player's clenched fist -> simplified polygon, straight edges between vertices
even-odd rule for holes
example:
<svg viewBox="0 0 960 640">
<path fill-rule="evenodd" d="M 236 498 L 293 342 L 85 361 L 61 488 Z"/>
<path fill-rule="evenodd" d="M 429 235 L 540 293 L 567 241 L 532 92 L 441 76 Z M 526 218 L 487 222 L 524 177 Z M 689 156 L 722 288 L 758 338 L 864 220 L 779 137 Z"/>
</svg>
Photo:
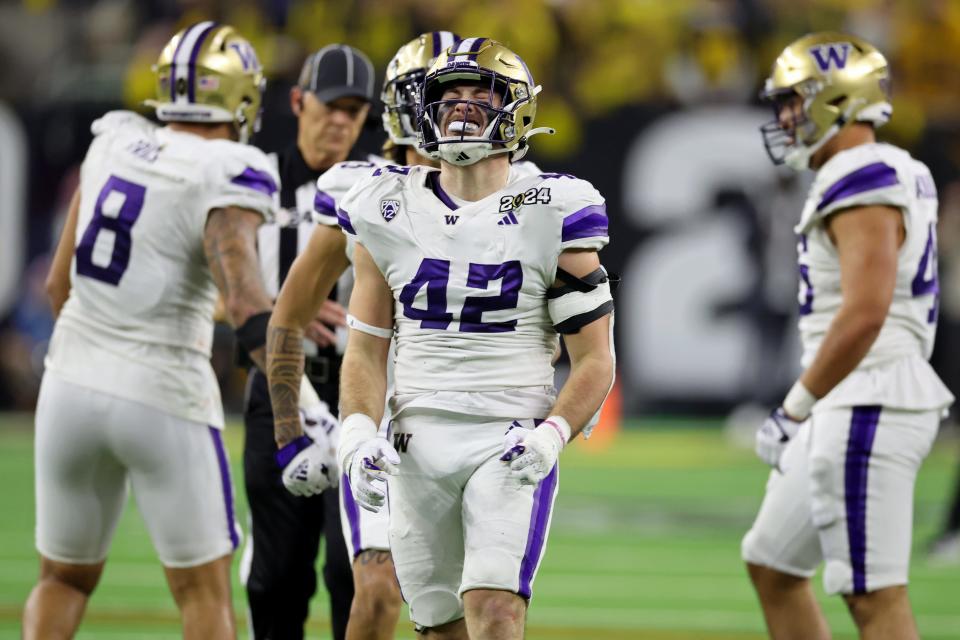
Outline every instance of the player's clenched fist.
<svg viewBox="0 0 960 640">
<path fill-rule="evenodd" d="M 778 408 L 769 415 L 756 433 L 755 442 L 755 450 L 758 456 L 770 466 L 779 470 L 780 459 L 784 450 L 791 439 L 796 436 L 803 421 L 797 421 L 788 416 L 782 408 Z"/>
<path fill-rule="evenodd" d="M 559 416 L 550 416 L 533 430 L 518 428 L 510 429 L 505 436 L 504 452 L 500 459 L 510 465 L 511 473 L 523 484 L 535 485 L 548 475 L 557 462 L 558 457 L 570 436 L 570 428 L 565 419 Z"/>
<path fill-rule="evenodd" d="M 356 502 L 363 508 L 372 512 L 378 512 L 385 502 L 386 496 L 384 489 L 387 475 L 395 475 L 400 461 L 399 454 L 385 438 L 377 434 L 377 425 L 370 417 L 356 412 L 347 417 L 342 424 L 342 431 L 338 453 L 338 458 L 349 478 L 351 492 Z"/>
</svg>

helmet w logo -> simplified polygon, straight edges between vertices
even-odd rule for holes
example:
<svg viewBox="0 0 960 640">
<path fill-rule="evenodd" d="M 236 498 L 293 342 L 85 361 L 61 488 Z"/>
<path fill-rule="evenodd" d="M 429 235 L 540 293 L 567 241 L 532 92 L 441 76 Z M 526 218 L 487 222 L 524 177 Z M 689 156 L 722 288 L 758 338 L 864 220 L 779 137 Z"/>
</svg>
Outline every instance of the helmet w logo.
<svg viewBox="0 0 960 640">
<path fill-rule="evenodd" d="M 852 45 L 845 42 L 843 43 L 833 43 L 818 45 L 810 49 L 810 53 L 814 59 L 821 72 L 826 73 L 830 72 L 833 68 L 840 69 L 845 68 L 850 50 Z"/>
</svg>

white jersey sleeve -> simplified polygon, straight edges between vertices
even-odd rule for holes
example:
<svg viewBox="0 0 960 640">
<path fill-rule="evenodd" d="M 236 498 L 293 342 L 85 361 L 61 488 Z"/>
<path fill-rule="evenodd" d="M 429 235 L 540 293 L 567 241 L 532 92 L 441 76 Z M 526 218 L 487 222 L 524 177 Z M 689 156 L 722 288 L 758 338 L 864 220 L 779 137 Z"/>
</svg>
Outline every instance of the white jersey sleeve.
<svg viewBox="0 0 960 640">
<path fill-rule="evenodd" d="M 871 144 L 856 147 L 837 154 L 822 167 L 812 185 L 797 232 L 802 233 L 831 214 L 852 207 L 878 205 L 896 207 L 908 212 L 911 198 L 911 192 L 914 187 L 912 174 L 898 172 L 898 164 L 891 156 L 889 145 Z"/>
<path fill-rule="evenodd" d="M 315 222 L 329 226 L 335 226 L 339 224 L 337 216 L 337 203 L 340 202 L 353 185 L 364 178 L 368 177 L 378 167 L 389 164 L 387 160 L 378 156 L 370 155 L 368 161 L 348 161 L 337 163 L 321 175 L 317 182 L 317 192 L 315 197 L 313 217 Z"/>
<path fill-rule="evenodd" d="M 910 410 L 940 409 L 952 402 L 952 397 L 927 362 L 932 351 L 936 329 L 939 292 L 936 251 L 937 193 L 928 168 L 901 149 L 885 144 L 867 144 L 840 152 L 822 167 L 811 187 L 800 223 L 796 228 L 799 235 L 799 325 L 803 349 L 803 366 L 810 366 L 843 303 L 839 256 L 823 222 L 829 216 L 847 208 L 880 205 L 900 208 L 906 233 L 898 258 L 894 296 L 886 319 L 879 335 L 857 368 L 816 406 L 845 406 L 876 404 Z"/>
<path fill-rule="evenodd" d="M 605 200 L 601 194 L 588 182 L 566 174 L 549 174 L 543 174 L 542 188 L 549 189 L 556 213 L 561 217 L 561 250 L 576 249 L 586 249 L 598 251 L 609 243 L 608 224 Z"/>
<path fill-rule="evenodd" d="M 263 152 L 255 147 L 227 141 L 210 141 L 212 160 L 203 165 L 206 170 L 206 193 L 198 205 L 201 211 L 209 211 L 216 208 L 235 207 L 254 211 L 261 214 L 266 222 L 273 222 L 279 205 L 279 178 L 276 166 Z"/>
</svg>

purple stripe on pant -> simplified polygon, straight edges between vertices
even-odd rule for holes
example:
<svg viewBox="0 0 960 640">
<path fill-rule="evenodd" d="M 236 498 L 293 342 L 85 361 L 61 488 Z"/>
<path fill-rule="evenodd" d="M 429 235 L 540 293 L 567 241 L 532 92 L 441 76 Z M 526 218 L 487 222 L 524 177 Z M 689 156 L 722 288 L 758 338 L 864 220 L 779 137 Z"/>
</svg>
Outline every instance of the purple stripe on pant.
<svg viewBox="0 0 960 640">
<path fill-rule="evenodd" d="M 341 479 L 341 489 L 343 497 L 344 508 L 347 514 L 349 527 L 351 532 L 352 557 L 356 557 L 362 550 L 360 528 L 360 518 L 359 509 L 352 494 L 352 489 L 347 474 L 343 473 Z"/>
<path fill-rule="evenodd" d="M 540 561 L 545 543 L 550 514 L 558 482 L 558 466 L 554 465 L 549 474 L 542 480 L 534 491 L 533 502 L 526 546 L 520 569 L 518 595 L 529 600 L 532 592 L 531 588 L 533 579 Z"/>
<path fill-rule="evenodd" d="M 867 551 L 866 532 L 869 460 L 881 411 L 881 406 L 858 406 L 853 408 L 845 462 L 845 495 L 847 522 L 847 531 L 853 582 L 853 593 L 858 594 L 866 593 L 866 555 Z"/>
<path fill-rule="evenodd" d="M 233 550 L 236 550 L 239 545 L 239 536 L 235 524 L 234 507 L 232 491 L 232 486 L 228 462 L 220 431 L 219 429 L 209 426 L 210 431 L 217 457 L 221 477 L 222 489 L 225 501 L 227 526 Z"/>
</svg>

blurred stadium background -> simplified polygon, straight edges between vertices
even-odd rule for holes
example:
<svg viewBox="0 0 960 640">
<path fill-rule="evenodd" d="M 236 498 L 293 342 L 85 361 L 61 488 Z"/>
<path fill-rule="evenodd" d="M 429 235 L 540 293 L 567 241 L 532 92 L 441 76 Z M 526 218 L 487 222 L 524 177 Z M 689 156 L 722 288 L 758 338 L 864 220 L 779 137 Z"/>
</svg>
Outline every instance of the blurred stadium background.
<svg viewBox="0 0 960 640">
<path fill-rule="evenodd" d="M 809 179 L 770 165 L 756 128 L 770 116 L 754 99 L 771 61 L 785 44 L 810 30 L 849 30 L 875 43 L 892 60 L 895 115 L 880 137 L 905 147 L 931 167 L 941 195 L 940 258 L 942 303 L 935 366 L 956 394 L 960 386 L 960 115 L 960 2 L 953 0 L 437 0 L 5 0 L 0 7 L 0 279 L 0 526 L 0 637 L 16 637 L 20 610 L 37 572 L 32 542 L 32 415 L 51 323 L 42 284 L 95 117 L 112 108 L 137 108 L 154 90 L 150 66 L 171 34 L 191 21 L 212 18 L 235 25 L 257 48 L 269 79 L 264 126 L 256 142 L 269 151 L 288 144 L 296 128 L 285 97 L 306 54 L 330 42 L 345 42 L 366 51 L 380 72 L 399 45 L 422 31 L 444 29 L 501 39 L 524 57 L 543 90 L 537 122 L 557 127 L 558 136 L 536 138 L 530 157 L 546 170 L 572 173 L 592 181 L 608 199 L 612 242 L 603 260 L 623 277 L 618 303 L 619 396 L 596 442 L 573 447 L 564 457 L 564 473 L 551 542 L 537 585 L 530 621 L 530 638 L 762 638 L 762 618 L 739 561 L 739 538 L 749 525 L 762 494 L 765 471 L 744 445 L 763 410 L 778 402 L 797 373 L 794 223 Z M 177 638 L 175 609 L 132 502 L 119 532 L 102 586 L 93 599 L 81 638 Z M 955 605 L 960 569 L 927 560 L 925 547 L 940 525 L 954 486 L 958 454 L 954 427 L 948 424 L 918 483 L 913 597 L 923 638 L 960 638 L 960 615 Z M 223 330 L 214 357 L 229 410 L 238 412 L 244 375 L 233 368 L 230 332 Z M 836 598 L 825 605 L 839 638 L 854 631 Z M 311 637 L 328 637 L 322 595 L 317 599 Z M 360 143 L 375 152 L 382 138 L 376 114 Z M 236 463 L 242 443 L 242 428 L 234 423 L 228 439 Z"/>
</svg>

